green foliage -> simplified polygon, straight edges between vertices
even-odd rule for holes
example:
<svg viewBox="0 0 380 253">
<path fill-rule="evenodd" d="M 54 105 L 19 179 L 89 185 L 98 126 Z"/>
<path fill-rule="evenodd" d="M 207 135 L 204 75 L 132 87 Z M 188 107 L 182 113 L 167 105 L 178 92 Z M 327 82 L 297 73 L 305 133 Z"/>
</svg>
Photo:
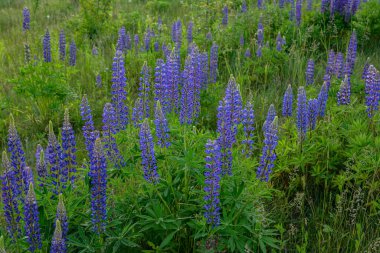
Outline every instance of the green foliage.
<svg viewBox="0 0 380 253">
<path fill-rule="evenodd" d="M 377 1 L 369 1 L 366 3 L 362 4 L 360 9 L 358 11 L 353 22 L 353 26 L 357 32 L 362 41 L 363 45 L 370 45 L 369 41 L 376 41 L 380 40 L 380 3 Z"/>
</svg>

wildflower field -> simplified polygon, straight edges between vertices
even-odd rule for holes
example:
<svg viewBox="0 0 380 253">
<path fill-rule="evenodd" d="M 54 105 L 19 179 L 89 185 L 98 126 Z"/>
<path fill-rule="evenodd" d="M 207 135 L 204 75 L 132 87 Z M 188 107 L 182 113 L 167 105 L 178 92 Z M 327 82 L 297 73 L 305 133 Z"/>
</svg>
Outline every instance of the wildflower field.
<svg viewBox="0 0 380 253">
<path fill-rule="evenodd" d="M 343 252 L 380 253 L 380 0 L 79 0 L 0 0 L 0 141 L 1 154 L 0 253 L 123 252 L 300 252 Z"/>
</svg>

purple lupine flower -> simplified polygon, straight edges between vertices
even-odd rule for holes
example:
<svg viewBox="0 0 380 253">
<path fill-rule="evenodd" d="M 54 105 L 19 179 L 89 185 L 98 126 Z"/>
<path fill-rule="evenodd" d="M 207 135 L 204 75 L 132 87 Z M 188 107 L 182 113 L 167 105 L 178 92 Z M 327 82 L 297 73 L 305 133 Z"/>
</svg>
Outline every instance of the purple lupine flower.
<svg viewBox="0 0 380 253">
<path fill-rule="evenodd" d="M 222 100 L 219 104 L 217 116 L 218 120 L 217 121 L 217 128 L 218 136 L 217 143 L 220 148 L 221 152 L 221 159 L 222 175 L 228 174 L 232 176 L 232 146 L 234 142 L 233 129 L 233 124 L 231 116 L 231 104 L 224 100 Z"/>
<path fill-rule="evenodd" d="M 314 130 L 316 126 L 316 122 L 318 115 L 318 100 L 316 99 L 309 99 L 307 105 L 307 111 L 308 117 L 307 115 L 308 121 L 308 129 L 313 130 Z"/>
<path fill-rule="evenodd" d="M 76 64 L 76 58 L 77 52 L 76 45 L 73 39 L 71 43 L 70 42 L 69 55 L 69 65 L 71 66 L 75 66 Z"/>
<path fill-rule="evenodd" d="M 137 103 L 136 103 L 134 108 L 133 109 L 133 120 L 135 124 L 136 125 L 144 119 L 150 117 L 150 105 L 149 107 L 150 99 L 150 78 L 149 69 L 146 62 L 145 61 L 141 71 L 141 72 L 138 97 L 141 100 Z"/>
<path fill-rule="evenodd" d="M 154 44 L 154 50 L 155 52 L 159 52 L 160 50 L 160 45 L 158 41 L 155 41 Z"/>
<path fill-rule="evenodd" d="M 180 55 L 174 49 L 168 58 L 165 66 L 165 70 L 162 77 L 165 83 L 165 89 L 164 96 L 162 100 L 162 104 L 164 113 L 166 114 L 172 111 L 177 111 L 179 107 L 179 95 L 180 73 L 180 68 L 178 60 Z"/>
<path fill-rule="evenodd" d="M 310 85 L 314 83 L 314 61 L 313 59 L 309 59 L 307 64 L 306 73 L 305 71 L 306 79 L 306 85 Z"/>
<path fill-rule="evenodd" d="M 97 74 L 96 79 L 96 86 L 99 88 L 103 87 L 102 86 L 102 79 L 100 74 Z"/>
<path fill-rule="evenodd" d="M 172 30 L 172 41 L 173 41 L 176 48 L 179 49 L 181 47 L 182 39 L 182 24 L 180 20 L 177 20 L 177 21 L 173 23 Z"/>
<path fill-rule="evenodd" d="M 115 111 L 111 103 L 106 103 L 104 107 L 103 114 L 103 118 L 102 123 L 103 121 L 102 134 L 103 138 L 102 141 L 104 145 L 104 151 L 107 158 L 113 163 L 116 168 L 119 168 L 125 165 L 124 159 L 119 150 L 115 139 L 114 134 L 116 134 L 116 124 Z"/>
<path fill-rule="evenodd" d="M 162 21 L 161 17 L 158 17 L 157 23 L 157 27 L 160 33 L 161 33 L 162 27 Z"/>
<path fill-rule="evenodd" d="M 64 121 L 63 123 L 61 137 L 62 135 L 62 163 L 65 168 L 61 168 L 64 170 L 68 172 L 68 178 L 70 181 L 72 185 L 74 185 L 76 170 L 77 163 L 76 158 L 76 143 L 74 131 L 70 122 L 68 109 L 66 109 L 64 115 Z"/>
<path fill-rule="evenodd" d="M 321 118 L 325 116 L 325 114 L 326 106 L 328 98 L 328 89 L 327 84 L 325 81 L 322 86 L 317 99 L 318 101 L 318 113 Z"/>
<path fill-rule="evenodd" d="M 48 173 L 47 164 L 45 159 L 45 155 L 43 150 L 41 150 L 38 155 L 38 158 L 36 164 L 36 168 L 38 179 L 39 185 L 40 187 L 44 187 L 46 182 L 47 176 L 48 178 Z M 40 145 L 38 146 L 42 148 Z"/>
<path fill-rule="evenodd" d="M 190 45 L 193 41 L 193 27 L 194 23 L 191 21 L 190 21 L 187 27 L 187 37 L 188 45 Z"/>
<path fill-rule="evenodd" d="M 300 26 L 301 21 L 302 9 L 302 1 L 300 0 L 296 0 L 296 22 L 297 26 Z"/>
<path fill-rule="evenodd" d="M 3 210 L 4 211 L 3 215 L 5 219 L 6 224 L 6 228 L 10 238 L 14 239 L 18 237 L 21 231 L 20 228 L 20 222 L 21 218 L 17 196 L 17 185 L 15 172 L 7 156 L 7 152 L 3 151 L 2 156 L 2 165 L 4 169 L 0 177 L 1 183 L 2 196 Z"/>
<path fill-rule="evenodd" d="M 328 91 L 330 89 L 331 81 L 331 75 L 327 74 L 325 74 L 323 78 L 323 80 L 326 84 Z"/>
<path fill-rule="evenodd" d="M 97 56 L 98 56 L 99 52 L 98 53 L 98 48 L 94 45 L 93 44 L 92 51 L 92 55 Z"/>
<path fill-rule="evenodd" d="M 36 148 L 35 159 L 36 157 L 36 163 L 40 158 L 40 154 L 42 150 L 43 152 L 43 148 L 39 143 Z"/>
<path fill-rule="evenodd" d="M 321 11 L 320 9 L 321 13 L 322 13 L 326 12 L 328 9 L 328 5 L 329 7 L 330 0 L 322 0 L 321 3 Z"/>
<path fill-rule="evenodd" d="M 220 201 L 219 197 L 220 193 L 221 167 L 221 152 L 219 147 L 217 141 L 208 140 L 206 146 L 206 157 L 205 159 L 206 163 L 205 167 L 206 169 L 204 173 L 205 179 L 205 185 L 204 190 L 206 195 L 205 195 L 204 199 L 206 203 L 204 204 L 205 211 L 204 215 L 207 223 L 213 227 L 217 227 L 220 223 Z"/>
<path fill-rule="evenodd" d="M 357 42 L 356 33 L 354 30 L 350 38 L 349 44 L 347 49 L 345 66 L 344 70 L 344 74 L 350 76 L 352 75 L 354 68 L 356 59 L 357 49 Z"/>
<path fill-rule="evenodd" d="M 258 24 L 257 37 L 257 45 L 262 47 L 264 44 L 264 28 L 262 24 L 262 18 L 261 16 Z"/>
<path fill-rule="evenodd" d="M 63 159 L 63 152 L 61 146 L 56 137 L 53 130 L 53 126 L 50 120 L 49 124 L 48 145 L 46 149 L 46 155 L 48 167 L 50 168 L 50 174 L 52 178 L 52 182 L 55 187 L 53 191 L 55 194 L 59 194 L 62 190 L 62 189 L 66 187 L 66 183 L 68 179 L 68 169 L 65 165 L 65 161 Z"/>
<path fill-rule="evenodd" d="M 113 73 L 112 74 L 112 104 L 115 110 L 116 120 L 116 131 L 118 132 L 125 129 L 128 123 L 128 119 L 129 109 L 125 103 L 127 98 L 126 85 L 127 80 L 125 76 L 124 58 L 121 51 L 117 51 L 113 60 L 112 69 Z"/>
<path fill-rule="evenodd" d="M 152 39 L 151 33 L 149 27 L 148 30 L 145 34 L 144 37 L 144 45 L 145 51 L 149 51 L 151 43 L 151 37 Z"/>
<path fill-rule="evenodd" d="M 89 176 L 91 179 L 91 213 L 93 227 L 93 231 L 98 234 L 105 232 L 105 228 L 107 216 L 106 208 L 107 202 L 106 190 L 107 186 L 107 168 L 106 159 L 103 151 L 102 144 L 100 138 L 96 138 L 94 149 L 90 162 L 90 169 Z"/>
<path fill-rule="evenodd" d="M 307 10 L 310 11 L 312 10 L 312 6 L 313 0 L 307 0 Z"/>
<path fill-rule="evenodd" d="M 159 100 L 158 100 L 156 105 L 155 112 L 155 119 L 154 121 L 156 129 L 157 143 L 161 148 L 170 146 L 169 135 L 169 128 L 167 120 L 162 110 L 161 105 Z"/>
<path fill-rule="evenodd" d="M 251 52 L 249 48 L 247 48 L 244 55 L 246 58 L 251 58 Z"/>
<path fill-rule="evenodd" d="M 296 12 L 295 1 L 297 0 L 290 0 L 291 6 L 289 13 L 289 19 L 290 21 L 294 21 L 295 20 Z"/>
<path fill-rule="evenodd" d="M 283 102 L 282 111 L 282 115 L 285 117 L 291 117 L 292 115 L 292 111 L 293 97 L 293 93 L 291 85 L 289 84 L 286 91 L 284 95 Z"/>
<path fill-rule="evenodd" d="M 43 39 L 43 49 L 44 61 L 46 62 L 50 62 L 52 61 L 51 52 L 50 35 L 49 31 L 47 29 Z"/>
<path fill-rule="evenodd" d="M 62 61 L 64 61 L 66 56 L 66 39 L 65 34 L 63 28 L 60 32 L 59 37 L 59 59 Z"/>
<path fill-rule="evenodd" d="M 336 54 L 335 63 L 334 73 L 337 78 L 341 78 L 342 76 L 344 61 L 344 57 L 342 53 L 340 52 L 339 52 Z"/>
<path fill-rule="evenodd" d="M 366 110 L 369 118 L 373 118 L 374 114 L 378 109 L 379 108 L 380 90 L 380 75 L 376 68 L 372 65 L 370 65 L 368 69 L 367 76 L 365 80 L 365 87 L 366 97 L 365 101 L 367 108 Z"/>
<path fill-rule="evenodd" d="M 216 83 L 218 66 L 218 45 L 214 42 L 212 46 L 210 51 L 209 76 L 209 82 L 212 83 Z"/>
<path fill-rule="evenodd" d="M 165 89 L 165 83 L 163 78 L 165 70 L 165 62 L 161 59 L 157 59 L 156 64 L 154 78 L 154 84 L 155 90 L 154 95 L 155 93 L 154 100 L 157 101 L 162 101 L 164 97 Z"/>
<path fill-rule="evenodd" d="M 50 251 L 50 253 L 65 253 L 66 251 L 66 245 L 65 241 L 62 236 L 62 231 L 61 224 L 60 220 L 57 219 L 55 223 L 55 228 L 52 240 Z"/>
<path fill-rule="evenodd" d="M 306 92 L 303 86 L 302 86 L 298 88 L 297 105 L 297 128 L 299 137 L 301 142 L 305 139 L 307 130 L 308 120 L 307 107 L 307 103 Z"/>
<path fill-rule="evenodd" d="M 242 142 L 244 146 L 243 150 L 243 154 L 245 154 L 247 158 L 251 156 L 253 153 L 253 149 L 254 139 L 253 141 L 255 127 L 254 126 L 254 118 L 255 120 L 253 105 L 249 102 L 247 102 L 245 107 L 242 112 L 242 122 L 244 133 L 244 138 Z"/>
<path fill-rule="evenodd" d="M 247 11 L 247 4 L 245 0 L 243 0 L 242 3 L 241 7 L 241 11 L 242 13 L 246 13 Z"/>
<path fill-rule="evenodd" d="M 257 5 L 258 9 L 262 9 L 263 7 L 263 0 L 258 0 Z"/>
<path fill-rule="evenodd" d="M 326 69 L 325 75 L 326 74 L 330 75 L 334 74 L 335 66 L 335 52 L 332 50 L 330 50 L 328 56 L 327 64 Z"/>
<path fill-rule="evenodd" d="M 15 126 L 13 115 L 11 113 L 10 118 L 10 123 L 8 133 L 8 151 L 10 154 L 10 159 L 11 163 L 15 176 L 15 182 L 16 184 L 14 189 L 14 193 L 17 198 L 21 198 L 22 190 L 28 188 L 23 183 L 24 181 L 22 173 L 26 165 L 25 162 L 25 155 L 19 135 Z"/>
<path fill-rule="evenodd" d="M 262 56 L 262 46 L 259 45 L 256 51 L 256 57 L 261 58 Z"/>
<path fill-rule="evenodd" d="M 139 50 L 139 36 L 140 35 L 136 34 L 134 36 L 134 44 L 135 52 L 136 54 Z"/>
<path fill-rule="evenodd" d="M 282 8 L 280 9 L 284 8 L 285 0 L 279 0 L 279 8 Z"/>
<path fill-rule="evenodd" d="M 24 7 L 23 12 L 23 23 L 22 27 L 24 32 L 27 32 L 25 31 L 30 30 L 30 12 L 28 8 L 26 7 Z"/>
<path fill-rule="evenodd" d="M 271 104 L 268 110 L 267 114 L 266 119 L 263 125 L 263 131 L 264 133 L 269 131 L 270 125 L 273 121 L 276 116 L 276 112 L 275 108 L 273 104 Z"/>
<path fill-rule="evenodd" d="M 257 178 L 261 180 L 262 181 L 268 182 L 269 180 L 270 174 L 271 174 L 274 167 L 274 163 L 277 157 L 275 151 L 276 146 L 277 148 L 278 140 L 278 118 L 276 115 L 275 118 L 268 125 L 264 133 L 264 145 L 262 150 L 262 154 L 260 158 L 259 166 L 257 170 Z"/>
<path fill-rule="evenodd" d="M 228 7 L 226 4 L 223 8 L 222 12 L 223 14 L 222 25 L 225 25 L 225 27 L 228 23 Z"/>
<path fill-rule="evenodd" d="M 155 156 L 154 145 L 153 140 L 147 118 L 146 118 L 142 124 L 141 123 L 140 130 L 140 146 L 142 161 L 142 165 L 144 173 L 144 177 L 147 182 L 152 183 L 157 183 L 159 179 L 159 176 L 157 172 L 157 162 Z"/>
<path fill-rule="evenodd" d="M 132 50 L 132 47 L 131 36 L 129 32 L 125 35 L 125 42 L 126 50 Z"/>
<path fill-rule="evenodd" d="M 241 47 L 245 46 L 244 45 L 245 40 L 244 42 L 244 36 L 242 35 L 241 34 L 239 42 Z"/>
<path fill-rule="evenodd" d="M 56 220 L 55 227 L 57 227 L 57 220 L 60 224 L 61 233 L 61 237 L 63 244 L 63 251 L 61 252 L 65 252 L 67 251 L 66 246 L 66 239 L 68 232 L 68 220 L 66 208 L 64 204 L 63 198 L 63 194 L 59 194 L 59 201 L 57 206 L 56 215 Z"/>
<path fill-rule="evenodd" d="M 369 67 L 370 66 L 369 62 L 369 58 L 368 57 L 363 68 L 362 77 L 363 80 L 365 80 L 367 76 Z"/>
<path fill-rule="evenodd" d="M 278 52 L 282 51 L 282 48 L 284 44 L 285 46 L 285 41 L 282 37 L 280 33 L 281 32 L 279 32 L 276 38 L 276 49 Z"/>
<path fill-rule="evenodd" d="M 39 216 L 38 207 L 34 190 L 33 183 L 30 183 L 28 189 L 29 189 L 25 199 L 24 214 L 26 239 L 29 246 L 29 252 L 33 252 L 38 249 L 41 249 L 42 245 L 41 240 L 39 220 Z"/>
<path fill-rule="evenodd" d="M 206 35 L 206 39 L 210 41 L 212 41 L 212 33 L 209 31 Z"/>
<path fill-rule="evenodd" d="M 233 144 L 236 141 L 237 127 L 241 122 L 243 104 L 242 106 L 242 100 L 239 88 L 234 77 L 231 75 L 228 83 L 227 86 L 225 94 L 225 101 L 229 108 L 230 115 L 229 115 L 231 119 L 233 131 L 232 132 Z"/>
<path fill-rule="evenodd" d="M 340 86 L 340 88 L 337 94 L 337 101 L 338 105 L 346 105 L 350 104 L 351 88 L 350 81 L 350 77 L 349 77 L 346 75 Z"/>
<path fill-rule="evenodd" d="M 85 137 L 85 145 L 88 152 L 90 159 L 94 148 L 94 144 L 96 139 L 97 138 L 93 121 L 93 119 L 90 106 L 87 97 L 87 95 L 84 95 L 81 102 L 80 109 L 82 119 L 84 122 L 84 124 L 82 128 L 84 139 Z"/>
<path fill-rule="evenodd" d="M 200 107 L 200 99 L 201 81 L 202 83 L 201 74 L 201 67 L 199 59 L 199 53 L 198 49 L 195 45 L 194 48 L 187 57 L 184 69 L 183 76 L 183 82 L 181 98 L 180 119 L 181 124 L 192 124 L 199 115 Z"/>
<path fill-rule="evenodd" d="M 116 50 L 122 51 L 125 54 L 128 49 L 128 47 L 127 34 L 124 26 L 122 26 L 119 31 L 118 39 L 117 41 Z"/>
<path fill-rule="evenodd" d="M 25 186 L 29 185 L 31 182 L 34 186 L 34 180 L 33 173 L 32 169 L 28 166 L 25 166 L 23 171 L 22 172 L 24 183 Z M 25 187 L 24 191 L 26 192 L 28 191 L 28 187 Z"/>
</svg>

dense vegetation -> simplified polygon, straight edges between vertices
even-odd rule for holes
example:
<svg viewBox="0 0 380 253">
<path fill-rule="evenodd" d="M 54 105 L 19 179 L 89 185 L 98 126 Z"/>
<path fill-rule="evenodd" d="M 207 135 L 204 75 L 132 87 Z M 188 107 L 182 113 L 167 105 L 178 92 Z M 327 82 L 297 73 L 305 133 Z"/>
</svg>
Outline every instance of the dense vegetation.
<svg viewBox="0 0 380 253">
<path fill-rule="evenodd" d="M 226 1 L 192 0 L 2 0 L 0 4 L 0 128 L 2 157 L 1 180 L 0 252 L 368 252 L 380 252 L 380 115 L 379 110 L 380 88 L 380 2 L 376 0 L 294 1 L 230 0 Z"/>
</svg>

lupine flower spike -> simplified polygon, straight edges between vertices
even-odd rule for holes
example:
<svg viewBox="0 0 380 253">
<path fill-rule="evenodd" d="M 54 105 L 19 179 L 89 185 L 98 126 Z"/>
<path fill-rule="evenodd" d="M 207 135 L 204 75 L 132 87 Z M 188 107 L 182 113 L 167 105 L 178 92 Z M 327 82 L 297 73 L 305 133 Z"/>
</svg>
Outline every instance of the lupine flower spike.
<svg viewBox="0 0 380 253">
<path fill-rule="evenodd" d="M 69 65 L 71 66 L 75 66 L 76 64 L 77 51 L 75 42 L 74 41 L 73 39 L 72 42 L 71 42 L 69 50 L 70 50 L 69 55 Z"/>
<path fill-rule="evenodd" d="M 161 107 L 160 101 L 157 101 L 156 107 L 155 110 L 155 118 L 154 122 L 156 127 L 156 130 L 157 142 L 160 147 L 167 147 L 170 145 L 169 138 L 169 128 L 168 124 L 167 119 L 166 119 Z"/>
<path fill-rule="evenodd" d="M 62 150 L 63 148 L 62 157 L 62 162 L 65 167 L 65 171 L 66 169 L 68 173 L 68 178 L 71 182 L 72 185 L 74 185 L 76 170 L 77 163 L 76 160 L 76 142 L 75 138 L 74 131 L 70 122 L 68 109 L 66 109 L 65 112 L 64 116 L 64 120 L 62 128 Z"/>
<path fill-rule="evenodd" d="M 204 190 L 206 194 L 204 198 L 206 204 L 204 205 L 205 211 L 204 215 L 207 223 L 214 227 L 218 226 L 220 223 L 220 203 L 219 194 L 220 190 L 221 170 L 221 160 L 220 149 L 216 141 L 208 140 L 206 146 L 206 156 L 205 160 L 206 162 L 205 181 L 205 185 Z"/>
<path fill-rule="evenodd" d="M 60 228 L 62 233 L 61 237 L 62 235 L 63 247 L 64 252 L 66 252 L 66 237 L 68 233 L 68 219 L 66 209 L 63 201 L 63 197 L 62 194 L 59 194 L 59 201 L 57 206 L 56 217 L 56 221 L 55 226 L 57 226 L 57 222 L 61 223 L 60 224 Z"/>
<path fill-rule="evenodd" d="M 367 108 L 366 110 L 369 118 L 373 118 L 374 114 L 378 109 L 379 108 L 380 90 L 380 75 L 376 68 L 372 65 L 370 65 L 368 69 L 367 76 L 365 80 L 365 87 L 366 97 L 365 101 Z"/>
<path fill-rule="evenodd" d="M 221 165 L 222 175 L 229 174 L 227 175 L 232 175 L 232 146 L 234 142 L 233 125 L 231 114 L 231 104 L 225 100 L 221 100 L 219 104 L 217 118 L 218 118 L 217 123 L 217 128 L 218 136 L 217 143 L 220 149 L 221 153 Z"/>
<path fill-rule="evenodd" d="M 47 164 L 46 165 L 45 155 L 43 150 L 41 150 L 37 159 L 36 168 L 38 179 L 39 185 L 40 187 L 44 187 L 45 186 L 48 175 Z"/>
<path fill-rule="evenodd" d="M 153 139 L 151 133 L 147 118 L 146 118 L 142 124 L 141 123 L 140 130 L 140 146 L 142 161 L 142 165 L 144 173 L 144 177 L 147 182 L 152 183 L 157 183 L 159 179 L 159 176 L 157 172 L 157 163 L 155 155 Z"/>
<path fill-rule="evenodd" d="M 313 59 L 309 59 L 308 64 L 307 62 L 306 76 L 306 84 L 309 85 L 313 84 L 314 82 L 314 61 Z"/>
<path fill-rule="evenodd" d="M 269 180 L 270 174 L 271 174 L 274 167 L 274 163 L 277 157 L 275 151 L 276 146 L 277 148 L 278 140 L 278 118 L 276 115 L 275 117 L 271 123 L 269 124 L 264 133 L 264 145 L 262 150 L 262 154 L 260 158 L 260 163 L 257 172 L 257 178 L 261 180 L 262 181 L 268 182 Z"/>
<path fill-rule="evenodd" d="M 92 217 L 93 231 L 98 234 L 105 232 L 105 228 L 107 216 L 106 209 L 106 202 L 107 198 L 106 194 L 107 180 L 107 168 L 106 159 L 103 150 L 101 140 L 100 138 L 96 138 L 94 149 L 90 162 L 90 169 L 89 176 L 91 179 L 91 207 Z"/>
<path fill-rule="evenodd" d="M 293 93 L 291 85 L 289 84 L 287 89 L 284 95 L 283 102 L 282 111 L 282 115 L 285 117 L 291 117 L 292 115 L 292 111 L 293 97 Z"/>
<path fill-rule="evenodd" d="M 43 41 L 43 49 L 44 61 L 46 62 L 50 62 L 52 61 L 51 52 L 50 35 L 49 31 L 47 30 L 44 36 Z"/>
<path fill-rule="evenodd" d="M 253 148 L 254 140 L 253 141 L 255 127 L 254 126 L 254 118 L 255 118 L 252 104 L 249 102 L 247 102 L 245 107 L 242 112 L 242 122 L 244 133 L 244 138 L 242 142 L 244 146 L 243 150 L 243 154 L 245 154 L 247 158 L 251 156 L 253 152 Z"/>
<path fill-rule="evenodd" d="M 65 253 L 66 251 L 66 246 L 65 242 L 62 237 L 62 230 L 60 221 L 57 219 L 55 224 L 55 228 L 52 240 L 51 246 L 50 253 Z"/>
<path fill-rule="evenodd" d="M 90 158 L 91 158 L 94 147 L 94 145 L 95 141 L 98 136 L 96 134 L 92 115 L 90 106 L 87 97 L 87 95 L 84 95 L 81 102 L 80 109 L 82 119 L 84 122 L 84 124 L 82 128 L 83 134 L 85 141 L 85 145 L 88 152 Z"/>
<path fill-rule="evenodd" d="M 318 96 L 318 114 L 320 118 L 324 117 L 325 115 L 326 106 L 328 98 L 328 87 L 326 82 L 324 82 L 321 88 L 320 92 Z"/>
<path fill-rule="evenodd" d="M 341 84 L 340 88 L 337 94 L 338 105 L 346 105 L 350 104 L 351 87 L 350 82 L 350 77 L 348 77 L 347 74 Z"/>
<path fill-rule="evenodd" d="M 26 7 L 24 7 L 23 12 L 23 27 L 22 27 L 24 32 L 27 32 L 25 31 L 30 30 L 30 12 L 28 8 Z"/>
<path fill-rule="evenodd" d="M 307 101 L 305 88 L 301 86 L 298 90 L 297 105 L 297 126 L 299 137 L 301 142 L 305 139 L 306 135 L 308 122 L 307 107 Z"/>
<path fill-rule="evenodd" d="M 28 192 L 26 196 L 24 209 L 25 225 L 25 229 L 26 239 L 28 243 L 29 247 L 29 251 L 33 252 L 38 249 L 41 249 L 42 245 L 41 240 L 39 220 L 39 216 L 38 207 L 34 190 L 33 184 L 31 183 L 30 182 Z"/>
<path fill-rule="evenodd" d="M 316 122 L 318 114 L 318 100 L 316 99 L 309 99 L 307 105 L 307 109 L 308 117 L 307 115 L 308 121 L 308 129 L 313 130 L 314 130 L 316 126 Z"/>
</svg>

